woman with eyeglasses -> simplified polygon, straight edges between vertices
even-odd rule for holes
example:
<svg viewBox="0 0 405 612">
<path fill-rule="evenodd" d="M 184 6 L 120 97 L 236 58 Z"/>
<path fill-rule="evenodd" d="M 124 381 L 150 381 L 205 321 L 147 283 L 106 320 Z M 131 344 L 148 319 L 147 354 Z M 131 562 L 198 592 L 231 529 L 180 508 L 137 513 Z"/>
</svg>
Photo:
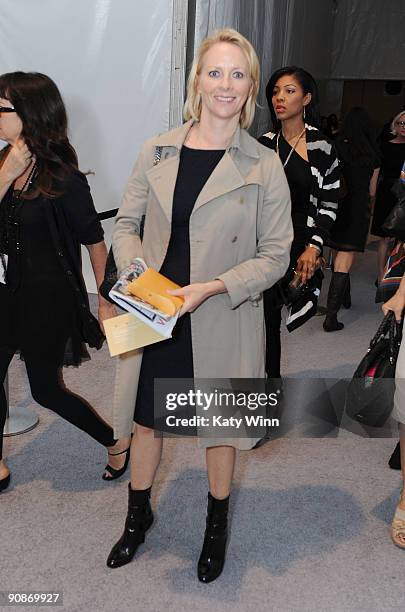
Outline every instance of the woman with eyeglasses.
<svg viewBox="0 0 405 612">
<path fill-rule="evenodd" d="M 81 272 L 81 244 L 87 246 L 97 285 L 102 281 L 107 253 L 102 230 L 90 193 L 86 178 L 78 169 L 77 155 L 67 136 L 67 117 L 63 101 L 56 85 L 48 76 L 38 73 L 13 72 L 0 76 L 0 139 L 8 144 L 0 152 L 0 491 L 6 489 L 10 481 L 10 472 L 3 459 L 2 446 L 7 407 L 3 384 L 13 355 L 19 351 L 24 359 L 33 398 L 41 405 L 55 412 L 108 448 L 109 464 L 114 469 L 123 469 L 128 460 L 129 437 L 117 441 L 110 426 L 105 423 L 84 400 L 64 387 L 61 372 L 62 365 L 79 365 L 83 358 L 89 358 L 84 342 L 99 349 L 104 338 L 98 322 L 90 313 L 86 290 Z M 99 322 L 114 315 L 114 308 L 99 296 Z M 108 468 L 104 474 L 106 480 L 110 477 Z"/>
<path fill-rule="evenodd" d="M 391 132 L 394 137 L 392 140 L 383 143 L 381 147 L 381 166 L 380 173 L 381 179 L 378 185 L 372 223 L 370 233 L 381 238 L 379 242 L 377 258 L 378 266 L 378 283 L 382 279 L 385 265 L 387 260 L 391 238 L 381 227 L 397 201 L 391 190 L 401 171 L 402 166 L 405 160 L 405 109 L 395 116 L 391 124 Z"/>
</svg>

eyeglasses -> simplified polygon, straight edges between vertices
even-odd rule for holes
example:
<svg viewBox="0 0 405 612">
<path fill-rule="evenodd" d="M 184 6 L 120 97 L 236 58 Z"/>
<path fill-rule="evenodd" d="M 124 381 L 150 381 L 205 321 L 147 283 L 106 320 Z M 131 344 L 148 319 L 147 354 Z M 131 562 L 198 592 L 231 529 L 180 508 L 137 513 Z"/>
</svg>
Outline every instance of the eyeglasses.
<svg viewBox="0 0 405 612">
<path fill-rule="evenodd" d="M 405 121 L 396 121 L 395 124 L 401 127 L 405 127 Z M 1 112 L 1 108 L 0 110 Z"/>
<path fill-rule="evenodd" d="M 12 113 L 17 111 L 12 107 L 6 107 L 0 106 L 0 114 L 3 113 Z"/>
</svg>

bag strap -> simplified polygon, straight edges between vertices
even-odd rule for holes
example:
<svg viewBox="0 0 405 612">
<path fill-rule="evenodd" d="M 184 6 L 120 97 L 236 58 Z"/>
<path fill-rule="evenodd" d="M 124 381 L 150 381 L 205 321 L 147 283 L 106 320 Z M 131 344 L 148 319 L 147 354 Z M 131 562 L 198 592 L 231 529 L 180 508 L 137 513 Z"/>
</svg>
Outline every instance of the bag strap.
<svg viewBox="0 0 405 612">
<path fill-rule="evenodd" d="M 390 358 L 390 362 L 393 366 L 396 361 L 398 356 L 398 355 L 402 339 L 402 323 L 398 323 L 393 312 L 391 312 L 392 316 L 389 331 L 389 338 Z"/>
<path fill-rule="evenodd" d="M 154 157 L 153 166 L 155 166 L 160 162 L 163 148 L 162 146 L 156 146 L 155 149 Z M 142 216 L 140 224 L 140 235 L 142 241 L 144 229 L 146 214 L 146 213 Z"/>
<path fill-rule="evenodd" d="M 374 336 L 370 342 L 370 349 L 374 347 L 376 343 L 381 339 L 379 338 L 386 336 L 390 329 L 392 325 L 392 318 L 395 321 L 394 313 L 390 310 L 384 318 L 377 330 Z"/>
<path fill-rule="evenodd" d="M 155 149 L 154 157 L 153 166 L 155 166 L 159 163 L 161 159 L 162 151 L 163 147 L 161 146 L 156 146 Z"/>
<path fill-rule="evenodd" d="M 394 311 L 389 311 L 381 323 L 375 335 L 371 340 L 368 352 L 374 347 L 381 338 L 388 335 L 389 349 L 389 356 L 390 362 L 393 366 L 397 359 L 398 354 L 402 338 L 402 323 L 397 323 Z"/>
</svg>

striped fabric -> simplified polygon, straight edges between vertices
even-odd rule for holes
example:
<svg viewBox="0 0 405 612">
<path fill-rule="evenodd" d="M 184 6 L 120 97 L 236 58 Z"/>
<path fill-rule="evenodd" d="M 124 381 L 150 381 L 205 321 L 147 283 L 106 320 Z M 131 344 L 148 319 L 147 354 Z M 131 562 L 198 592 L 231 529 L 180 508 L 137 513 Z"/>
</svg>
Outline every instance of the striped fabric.
<svg viewBox="0 0 405 612">
<path fill-rule="evenodd" d="M 288 331 L 291 332 L 298 328 L 315 315 L 317 310 L 318 299 L 321 291 L 322 283 L 324 276 L 321 270 L 317 270 L 312 278 L 308 282 L 305 289 L 299 299 L 295 301 L 287 307 L 287 314 L 285 323 Z"/>
<path fill-rule="evenodd" d="M 313 184 L 310 197 L 310 210 L 306 224 L 313 230 L 308 242 L 318 246 L 321 250 L 329 235 L 331 227 L 336 218 L 336 214 L 338 206 L 338 197 L 340 186 L 340 176 L 339 161 L 334 147 L 317 128 L 305 123 L 307 152 L 313 178 Z M 271 131 L 264 135 L 272 142 L 274 151 L 276 148 L 276 134 Z"/>
<path fill-rule="evenodd" d="M 383 280 L 379 283 L 376 295 L 375 302 L 385 302 L 393 296 L 399 287 L 402 277 L 405 272 L 405 254 L 404 243 L 397 241 L 387 261 L 384 271 Z"/>
</svg>

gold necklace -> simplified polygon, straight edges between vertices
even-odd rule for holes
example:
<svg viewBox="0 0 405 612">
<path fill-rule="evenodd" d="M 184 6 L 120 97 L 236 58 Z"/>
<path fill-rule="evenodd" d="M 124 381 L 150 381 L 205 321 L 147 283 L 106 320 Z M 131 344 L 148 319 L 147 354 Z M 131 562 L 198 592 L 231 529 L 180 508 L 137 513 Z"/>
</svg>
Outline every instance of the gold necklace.
<svg viewBox="0 0 405 612">
<path fill-rule="evenodd" d="M 293 136 L 289 138 L 286 137 L 282 131 L 282 134 L 284 139 L 289 143 L 290 143 L 296 138 L 298 138 L 298 140 L 302 137 L 305 130 L 305 127 L 300 133 Z"/>
</svg>

